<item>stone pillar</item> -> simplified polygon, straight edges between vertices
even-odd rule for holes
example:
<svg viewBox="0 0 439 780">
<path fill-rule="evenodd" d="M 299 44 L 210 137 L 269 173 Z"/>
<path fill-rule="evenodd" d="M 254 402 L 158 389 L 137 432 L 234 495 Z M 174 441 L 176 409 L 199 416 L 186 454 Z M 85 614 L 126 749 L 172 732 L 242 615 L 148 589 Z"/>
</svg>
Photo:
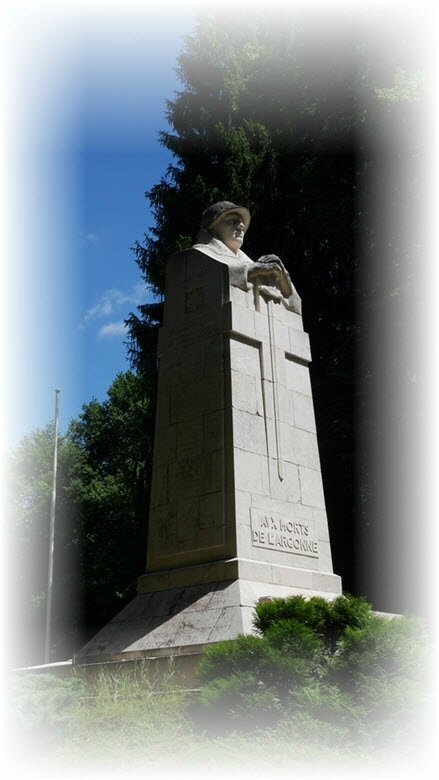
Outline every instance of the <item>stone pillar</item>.
<svg viewBox="0 0 439 780">
<path fill-rule="evenodd" d="M 168 261 L 163 325 L 159 337 L 159 382 L 146 572 L 139 580 L 137 598 L 81 652 L 84 658 L 105 654 L 114 658 L 128 654 L 195 651 L 210 642 L 252 631 L 253 606 L 260 597 L 299 594 L 333 597 L 341 593 L 341 580 L 333 572 L 309 374 L 310 348 L 300 314 L 288 308 L 280 295 L 276 297 L 256 279 L 252 284 L 239 282 L 228 264 L 194 249 L 172 255 Z"/>
<path fill-rule="evenodd" d="M 309 591 L 339 592 L 339 581 L 333 574 L 308 366 L 311 359 L 308 336 L 303 331 L 302 317 L 277 302 L 230 284 L 228 266 L 194 250 L 173 255 L 168 262 L 164 320 L 159 339 L 159 385 L 148 547 L 147 574 L 139 581 L 140 592 L 178 584 L 193 585 L 206 581 L 206 575 L 221 580 L 245 575 L 247 579 L 292 586 Z"/>
</svg>

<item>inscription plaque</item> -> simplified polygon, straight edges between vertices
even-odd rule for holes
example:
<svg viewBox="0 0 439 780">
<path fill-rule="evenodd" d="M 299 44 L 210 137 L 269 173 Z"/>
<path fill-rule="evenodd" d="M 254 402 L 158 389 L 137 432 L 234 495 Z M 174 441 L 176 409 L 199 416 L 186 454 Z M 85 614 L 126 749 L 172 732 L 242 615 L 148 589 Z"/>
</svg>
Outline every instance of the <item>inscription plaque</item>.
<svg viewBox="0 0 439 780">
<path fill-rule="evenodd" d="M 311 520 L 295 519 L 276 513 L 269 512 L 251 507 L 250 510 L 252 542 L 253 546 L 313 557 L 318 557 L 318 544 L 315 534 L 314 524 Z"/>
</svg>

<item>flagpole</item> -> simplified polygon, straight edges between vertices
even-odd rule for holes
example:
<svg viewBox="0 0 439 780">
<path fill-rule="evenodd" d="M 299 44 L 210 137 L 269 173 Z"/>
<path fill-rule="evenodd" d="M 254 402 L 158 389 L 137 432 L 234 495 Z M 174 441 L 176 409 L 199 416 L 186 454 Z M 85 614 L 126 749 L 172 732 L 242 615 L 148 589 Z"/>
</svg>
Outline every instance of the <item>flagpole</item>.
<svg viewBox="0 0 439 780">
<path fill-rule="evenodd" d="M 51 630 L 52 606 L 53 578 L 54 541 L 55 537 L 55 517 L 56 495 L 57 464 L 58 444 L 59 410 L 59 400 L 60 390 L 55 389 L 55 439 L 54 443 L 53 476 L 50 515 L 49 550 L 48 584 L 47 591 L 46 626 L 44 663 L 50 663 Z"/>
</svg>

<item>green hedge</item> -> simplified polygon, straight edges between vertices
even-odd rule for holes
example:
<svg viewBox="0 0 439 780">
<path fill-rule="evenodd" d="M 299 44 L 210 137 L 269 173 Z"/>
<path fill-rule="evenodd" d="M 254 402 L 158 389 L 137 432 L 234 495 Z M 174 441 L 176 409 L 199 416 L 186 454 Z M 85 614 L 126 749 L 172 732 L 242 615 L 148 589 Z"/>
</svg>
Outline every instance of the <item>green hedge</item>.
<svg viewBox="0 0 439 780">
<path fill-rule="evenodd" d="M 403 739 L 411 732 L 424 696 L 422 677 L 427 631 L 420 620 L 403 616 L 391 618 L 374 614 L 370 604 L 363 599 L 345 595 L 330 601 L 317 597 L 307 599 L 302 596 L 268 600 L 257 605 L 254 622 L 257 636 L 243 635 L 234 640 L 221 642 L 209 647 L 199 668 L 200 696 L 192 715 L 205 730 L 223 733 L 271 727 L 320 741 L 346 745 L 383 744 Z"/>
</svg>

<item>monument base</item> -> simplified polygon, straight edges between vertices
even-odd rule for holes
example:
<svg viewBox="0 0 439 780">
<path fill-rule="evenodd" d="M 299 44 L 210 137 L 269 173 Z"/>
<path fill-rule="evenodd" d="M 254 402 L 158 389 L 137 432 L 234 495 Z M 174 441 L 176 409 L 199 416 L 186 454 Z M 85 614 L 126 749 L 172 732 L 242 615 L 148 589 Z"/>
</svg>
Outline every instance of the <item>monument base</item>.
<svg viewBox="0 0 439 780">
<path fill-rule="evenodd" d="M 148 657 L 178 656 L 202 653 L 207 644 L 235 638 L 240 634 L 254 633 L 253 621 L 255 604 L 262 598 L 286 597 L 291 595 L 318 596 L 331 599 L 341 594 L 341 579 L 336 575 L 238 559 L 233 559 L 202 566 L 195 566 L 144 575 L 139 580 L 139 593 L 134 600 L 114 618 L 80 650 L 75 659 L 76 665 L 112 661 L 137 660 Z"/>
</svg>

